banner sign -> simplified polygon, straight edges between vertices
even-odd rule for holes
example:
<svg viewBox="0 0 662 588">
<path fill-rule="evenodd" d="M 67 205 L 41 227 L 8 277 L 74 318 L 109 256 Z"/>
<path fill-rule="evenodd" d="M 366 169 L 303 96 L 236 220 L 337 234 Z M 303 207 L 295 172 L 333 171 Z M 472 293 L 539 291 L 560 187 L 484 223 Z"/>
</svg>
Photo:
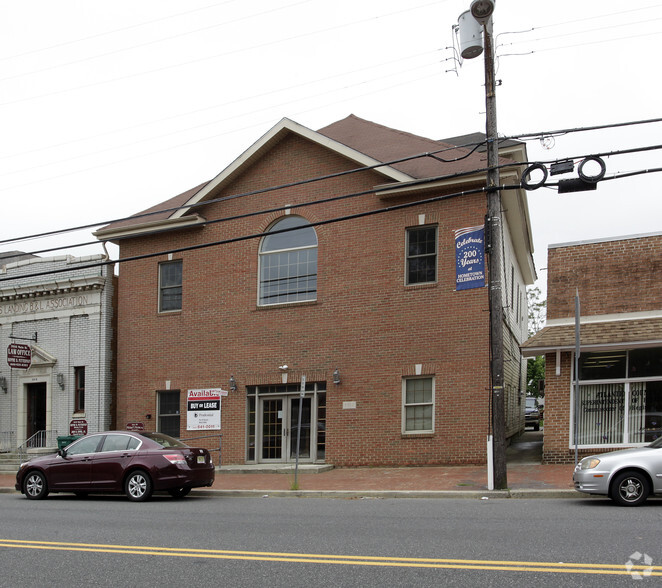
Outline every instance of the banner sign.
<svg viewBox="0 0 662 588">
<path fill-rule="evenodd" d="M 187 431 L 202 430 L 221 430 L 221 395 L 227 395 L 226 391 L 219 389 L 199 389 L 195 390 L 188 390 L 187 395 Z"/>
<path fill-rule="evenodd" d="M 480 288 L 485 286 L 485 258 L 484 235 L 484 226 L 460 229 L 455 231 L 456 269 L 456 290 L 464 290 L 476 288 Z"/>
</svg>

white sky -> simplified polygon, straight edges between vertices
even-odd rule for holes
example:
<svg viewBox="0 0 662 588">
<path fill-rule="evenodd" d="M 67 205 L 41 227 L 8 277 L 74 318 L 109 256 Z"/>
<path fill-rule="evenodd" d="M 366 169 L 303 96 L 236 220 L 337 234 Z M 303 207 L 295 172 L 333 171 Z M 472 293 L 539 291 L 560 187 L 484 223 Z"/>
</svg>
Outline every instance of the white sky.
<svg viewBox="0 0 662 588">
<path fill-rule="evenodd" d="M 132 215 L 212 178 L 284 116 L 315 130 L 351 113 L 378 123 L 436 139 L 485 130 L 483 56 L 452 71 L 452 27 L 471 0 L 333 0 L 185 0 L 0 0 L 0 240 Z M 608 0 L 498 0 L 494 17 L 500 85 L 497 96 L 498 129 L 501 136 L 659 118 L 662 83 L 657 62 L 662 41 L 662 4 L 651 0 L 612 1 Z M 599 183 L 598 191 L 559 195 L 548 188 L 528 193 L 540 287 L 545 289 L 547 245 L 555 243 L 662 231 L 661 173 Z M 532 162 L 659 144 L 661 125 L 657 123 L 557 137 L 548 151 L 535 139 L 526 146 Z M 607 175 L 662 166 L 660 151 L 607 158 Z M 90 229 L 63 237 L 0 245 L 0 250 L 34 251 L 49 246 L 94 241 Z M 102 251 L 98 245 L 67 251 L 77 255 Z"/>
</svg>

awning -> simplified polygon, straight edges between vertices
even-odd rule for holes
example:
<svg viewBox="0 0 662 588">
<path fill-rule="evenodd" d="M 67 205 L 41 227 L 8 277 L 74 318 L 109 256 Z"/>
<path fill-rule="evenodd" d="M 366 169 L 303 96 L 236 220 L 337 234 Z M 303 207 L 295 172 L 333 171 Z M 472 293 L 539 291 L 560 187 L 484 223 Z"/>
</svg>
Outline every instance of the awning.
<svg viewBox="0 0 662 588">
<path fill-rule="evenodd" d="M 582 351 L 597 350 L 616 347 L 621 348 L 652 347 L 662 346 L 662 318 L 643 318 L 626 320 L 600 321 L 587 322 L 596 317 L 582 317 L 580 328 L 580 347 Z M 563 324 L 554 324 L 545 327 L 520 346 L 523 357 L 531 357 L 559 351 L 572 351 L 575 347 L 575 323 L 564 321 Z"/>
</svg>

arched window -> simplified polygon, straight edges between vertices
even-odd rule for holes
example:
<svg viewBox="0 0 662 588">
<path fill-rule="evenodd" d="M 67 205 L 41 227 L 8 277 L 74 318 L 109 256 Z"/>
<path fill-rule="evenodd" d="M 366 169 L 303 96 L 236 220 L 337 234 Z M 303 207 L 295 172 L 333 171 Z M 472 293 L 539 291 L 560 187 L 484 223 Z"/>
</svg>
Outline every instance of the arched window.
<svg viewBox="0 0 662 588">
<path fill-rule="evenodd" d="M 264 237 L 260 246 L 259 295 L 259 305 L 265 305 L 312 300 L 316 300 L 317 286 L 317 239 L 315 229 L 304 219 L 297 216 L 287 216 L 276 222 L 270 227 L 268 235 Z"/>
</svg>

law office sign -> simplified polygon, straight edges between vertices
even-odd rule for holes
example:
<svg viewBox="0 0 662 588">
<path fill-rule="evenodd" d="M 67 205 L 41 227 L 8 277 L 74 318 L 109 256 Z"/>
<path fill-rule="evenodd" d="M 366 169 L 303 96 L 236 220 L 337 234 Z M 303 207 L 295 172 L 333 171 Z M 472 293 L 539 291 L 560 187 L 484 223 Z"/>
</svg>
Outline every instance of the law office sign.
<svg viewBox="0 0 662 588">
<path fill-rule="evenodd" d="M 30 346 L 24 344 L 10 343 L 7 349 L 7 362 L 10 368 L 25 369 L 30 369 L 32 358 L 32 350 Z"/>
<path fill-rule="evenodd" d="M 187 431 L 212 430 L 221 430 L 221 396 L 227 396 L 228 392 L 221 389 L 192 389 L 187 392 Z"/>
<path fill-rule="evenodd" d="M 485 257 L 484 226 L 477 227 L 469 227 L 461 229 L 455 231 L 456 280 L 456 290 L 464 290 L 476 288 L 480 288 L 485 286 Z"/>
</svg>

